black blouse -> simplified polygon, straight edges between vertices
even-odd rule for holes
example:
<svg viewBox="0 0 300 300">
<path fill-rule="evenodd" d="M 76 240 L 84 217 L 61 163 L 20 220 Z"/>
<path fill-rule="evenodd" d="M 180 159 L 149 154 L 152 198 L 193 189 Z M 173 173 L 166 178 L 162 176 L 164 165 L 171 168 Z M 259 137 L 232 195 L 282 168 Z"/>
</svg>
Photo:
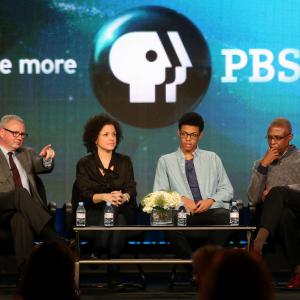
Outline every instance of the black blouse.
<svg viewBox="0 0 300 300">
<path fill-rule="evenodd" d="M 103 203 L 95 204 L 92 200 L 94 194 L 99 193 L 109 193 L 115 190 L 130 194 L 130 200 L 128 204 L 131 206 L 136 207 L 136 184 L 134 180 L 134 175 L 132 163 L 128 156 L 117 153 L 113 153 L 108 169 L 104 168 L 97 154 L 91 154 L 81 158 L 77 164 L 76 175 L 76 182 L 81 201 L 83 201 L 87 207 L 96 206 L 103 206 Z M 101 174 L 100 169 L 104 170 L 104 175 Z M 109 169 L 113 166 L 113 171 Z"/>
</svg>

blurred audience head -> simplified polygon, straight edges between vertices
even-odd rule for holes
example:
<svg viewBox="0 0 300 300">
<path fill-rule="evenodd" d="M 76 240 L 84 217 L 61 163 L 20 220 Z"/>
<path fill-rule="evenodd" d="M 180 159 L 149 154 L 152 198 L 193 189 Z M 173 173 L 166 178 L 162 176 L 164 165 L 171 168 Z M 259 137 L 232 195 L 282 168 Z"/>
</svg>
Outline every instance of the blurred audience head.
<svg viewBox="0 0 300 300">
<path fill-rule="evenodd" d="M 218 257 L 220 255 L 223 253 L 223 249 L 221 246 L 217 246 L 207 245 L 209 246 L 202 247 L 195 251 L 193 255 L 193 260 L 194 278 L 198 286 L 201 287 L 202 281 L 206 276 L 214 262 Z"/>
<path fill-rule="evenodd" d="M 40 245 L 33 251 L 28 263 L 28 265 L 20 288 L 19 295 L 24 300 L 49 300 L 58 299 L 71 300 L 79 299 L 76 289 L 75 280 L 75 258 L 73 253 L 62 241 L 47 241 Z"/>
<path fill-rule="evenodd" d="M 218 247 L 216 250 L 208 249 L 198 250 L 194 257 L 195 271 L 200 272 L 204 267 L 208 268 L 202 273 L 198 273 L 198 281 L 200 284 L 200 300 L 270 300 L 275 299 L 270 275 L 262 261 L 253 256 L 246 251 L 241 249 L 226 249 L 220 250 Z"/>
</svg>

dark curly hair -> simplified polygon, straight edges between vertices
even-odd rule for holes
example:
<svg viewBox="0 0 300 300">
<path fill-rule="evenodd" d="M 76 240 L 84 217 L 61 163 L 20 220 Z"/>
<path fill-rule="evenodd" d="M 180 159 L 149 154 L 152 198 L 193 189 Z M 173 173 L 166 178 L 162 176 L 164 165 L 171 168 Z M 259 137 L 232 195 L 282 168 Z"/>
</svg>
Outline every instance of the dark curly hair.
<svg viewBox="0 0 300 300">
<path fill-rule="evenodd" d="M 87 152 L 96 153 L 97 149 L 95 142 L 99 134 L 99 133 L 105 125 L 112 125 L 115 127 L 116 133 L 116 149 L 118 145 L 123 137 L 121 128 L 119 123 L 108 115 L 103 113 L 90 118 L 86 123 L 84 127 L 83 140 L 84 145 L 87 149 Z"/>
<path fill-rule="evenodd" d="M 200 132 L 202 132 L 204 128 L 204 121 L 202 117 L 202 116 L 197 113 L 193 112 L 187 112 L 189 113 L 185 113 L 179 120 L 178 125 L 178 129 L 181 130 L 181 128 L 183 125 L 187 125 L 194 126 L 198 127 Z"/>
</svg>

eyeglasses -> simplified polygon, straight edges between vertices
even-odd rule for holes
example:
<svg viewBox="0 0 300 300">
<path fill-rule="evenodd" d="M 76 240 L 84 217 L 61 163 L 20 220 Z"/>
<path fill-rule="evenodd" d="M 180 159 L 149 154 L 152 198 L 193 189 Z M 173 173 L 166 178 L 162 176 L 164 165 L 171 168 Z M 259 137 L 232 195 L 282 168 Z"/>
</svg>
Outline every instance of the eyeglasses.
<svg viewBox="0 0 300 300">
<path fill-rule="evenodd" d="M 189 136 L 191 139 L 197 139 L 199 136 L 199 134 L 194 132 L 192 133 L 188 133 L 184 131 L 180 131 L 180 136 L 185 139 L 188 139 Z"/>
<path fill-rule="evenodd" d="M 275 140 L 273 141 L 278 142 L 290 135 L 292 133 L 288 133 L 288 134 L 284 136 L 268 135 L 267 134 L 266 139 L 268 139 L 268 141 Z"/>
<path fill-rule="evenodd" d="M 9 132 L 14 136 L 12 137 L 16 137 L 16 138 L 20 136 L 21 136 L 22 139 L 26 139 L 24 138 L 28 137 L 28 133 L 21 132 L 17 131 L 13 131 L 6 128 L 2 128 L 8 132 Z"/>
</svg>

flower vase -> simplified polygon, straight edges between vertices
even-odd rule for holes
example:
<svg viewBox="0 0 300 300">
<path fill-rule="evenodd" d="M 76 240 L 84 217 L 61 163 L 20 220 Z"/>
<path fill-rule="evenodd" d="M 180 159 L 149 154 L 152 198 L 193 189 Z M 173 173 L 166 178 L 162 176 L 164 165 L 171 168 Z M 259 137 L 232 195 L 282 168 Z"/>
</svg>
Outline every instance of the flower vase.
<svg viewBox="0 0 300 300">
<path fill-rule="evenodd" d="M 173 211 L 170 209 L 165 209 L 158 207 L 156 207 L 152 209 L 150 220 L 151 226 L 172 226 L 173 224 Z"/>
</svg>

